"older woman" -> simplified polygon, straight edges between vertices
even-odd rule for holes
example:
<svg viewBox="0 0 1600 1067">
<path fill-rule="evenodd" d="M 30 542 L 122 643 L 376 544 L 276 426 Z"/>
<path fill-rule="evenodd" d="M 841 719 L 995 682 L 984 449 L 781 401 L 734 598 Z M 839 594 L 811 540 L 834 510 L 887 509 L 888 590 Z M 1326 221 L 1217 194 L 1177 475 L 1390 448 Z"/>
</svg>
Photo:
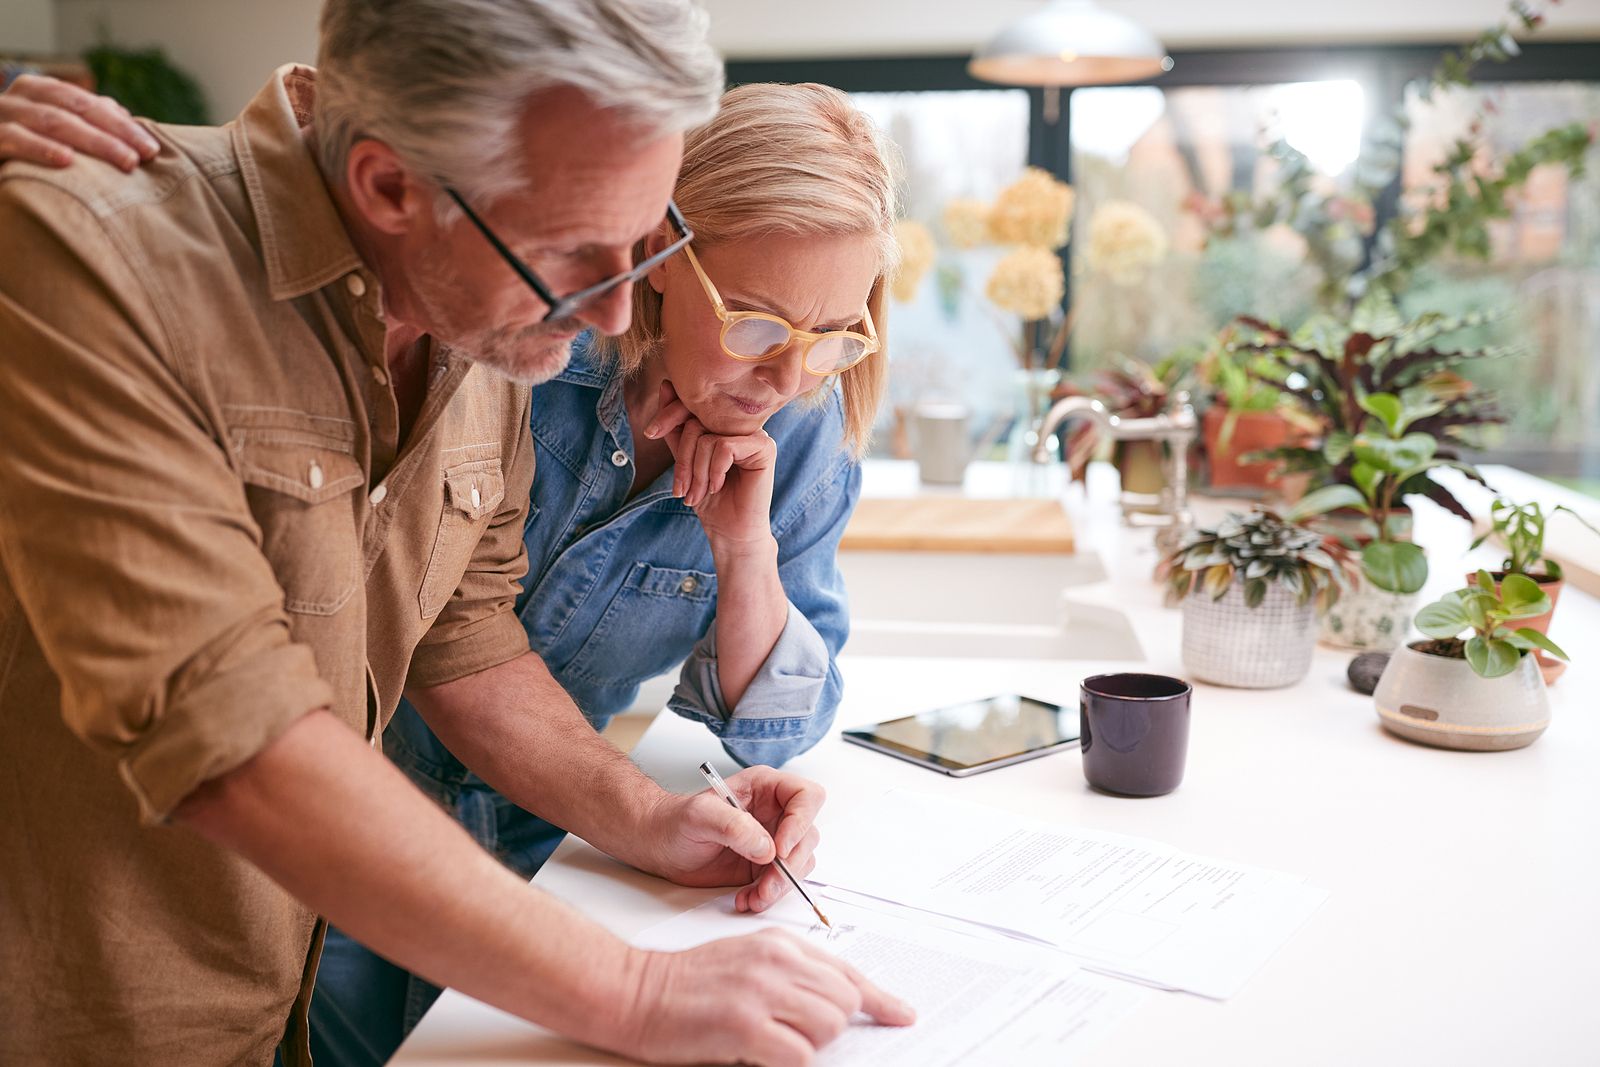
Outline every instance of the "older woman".
<svg viewBox="0 0 1600 1067">
<path fill-rule="evenodd" d="M 532 429 L 538 464 L 525 540 L 530 566 L 518 608 L 534 649 L 598 729 L 635 700 L 641 682 L 683 663 L 670 708 L 704 724 L 738 762 L 779 764 L 827 733 L 842 691 L 835 659 L 847 636 L 848 612 L 834 553 L 859 493 L 859 464 L 885 379 L 881 293 L 893 259 L 893 180 L 883 141 L 843 94 L 819 85 L 752 85 L 729 91 L 715 120 L 688 135 L 675 198 L 695 239 L 687 254 L 669 259 L 635 289 L 632 326 L 620 338 L 580 338 L 566 371 L 534 389 Z M 384 1062 L 437 992 L 333 930 L 323 957 L 312 1017 L 319 1063 Z M 563 830 L 516 807 L 466 770 L 472 738 L 456 738 L 454 753 L 404 704 L 384 737 L 388 755 L 512 868 L 530 877 L 559 843 Z M 739 892 L 738 907 L 760 911 L 782 893 L 775 878 L 757 881 Z M 87 113 L 138 149 L 112 108 Z M 82 149 L 106 156 L 103 143 L 64 123 Z M 18 146 L 43 161 L 62 146 L 18 140 Z M 679 237 L 666 226 L 646 243 L 655 252 Z M 779 839 L 780 855 L 799 843 Z"/>
</svg>

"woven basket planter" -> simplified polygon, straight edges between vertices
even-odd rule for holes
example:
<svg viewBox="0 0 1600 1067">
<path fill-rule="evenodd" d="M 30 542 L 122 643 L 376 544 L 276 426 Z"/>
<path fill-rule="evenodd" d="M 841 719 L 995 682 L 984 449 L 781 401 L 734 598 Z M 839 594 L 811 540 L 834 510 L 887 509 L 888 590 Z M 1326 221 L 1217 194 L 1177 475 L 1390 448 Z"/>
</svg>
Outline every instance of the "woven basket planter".
<svg viewBox="0 0 1600 1067">
<path fill-rule="evenodd" d="M 1220 600 L 1213 600 L 1203 593 L 1184 598 L 1184 669 L 1199 680 L 1240 689 L 1275 689 L 1296 683 L 1310 671 L 1310 658 L 1317 647 L 1317 608 L 1294 603 L 1294 594 L 1277 582 L 1267 587 L 1267 596 L 1256 609 L 1245 605 L 1245 586 L 1236 581 Z"/>
<path fill-rule="evenodd" d="M 1206 683 L 1241 688 L 1274 688 L 1294 685 L 1309 673 L 1319 627 L 1313 603 L 1297 604 L 1295 595 L 1282 583 L 1272 582 L 1262 603 L 1253 609 L 1246 605 L 1242 581 L 1236 581 L 1218 601 L 1203 593 L 1183 598 L 1183 660 L 1187 674 Z"/>
</svg>

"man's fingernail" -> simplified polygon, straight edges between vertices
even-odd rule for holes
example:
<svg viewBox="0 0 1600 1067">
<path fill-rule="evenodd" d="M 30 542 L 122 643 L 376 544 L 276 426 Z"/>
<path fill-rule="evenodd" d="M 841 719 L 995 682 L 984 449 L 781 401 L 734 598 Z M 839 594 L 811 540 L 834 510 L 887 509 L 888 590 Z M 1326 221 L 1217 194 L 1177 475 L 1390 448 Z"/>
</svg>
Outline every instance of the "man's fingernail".
<svg viewBox="0 0 1600 1067">
<path fill-rule="evenodd" d="M 130 150 L 123 153 L 119 153 L 119 159 L 124 169 L 132 169 L 138 166 L 140 159 L 137 154 Z"/>
<path fill-rule="evenodd" d="M 160 144 L 152 137 L 146 135 L 142 141 L 145 152 L 148 158 L 152 158 L 160 153 Z"/>
<path fill-rule="evenodd" d="M 51 164 L 59 166 L 63 166 L 71 163 L 73 157 L 71 152 L 64 149 L 58 149 L 50 152 L 48 159 Z"/>
</svg>

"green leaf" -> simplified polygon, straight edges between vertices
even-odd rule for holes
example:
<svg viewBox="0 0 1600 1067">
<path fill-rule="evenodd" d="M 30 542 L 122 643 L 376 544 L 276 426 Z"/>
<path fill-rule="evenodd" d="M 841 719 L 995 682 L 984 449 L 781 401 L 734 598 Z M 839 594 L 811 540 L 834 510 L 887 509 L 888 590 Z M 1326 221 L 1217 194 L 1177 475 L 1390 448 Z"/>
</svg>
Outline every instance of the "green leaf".
<svg viewBox="0 0 1600 1067">
<path fill-rule="evenodd" d="M 1393 439 L 1373 434 L 1363 433 L 1356 436 L 1353 442 L 1352 453 L 1357 461 L 1386 473 L 1394 473 L 1402 468 L 1394 456 L 1399 443 Z"/>
<path fill-rule="evenodd" d="M 1540 615 L 1550 610 L 1549 599 L 1535 581 L 1525 575 L 1511 574 L 1502 579 L 1500 592 L 1502 601 L 1511 618 L 1525 618 Z"/>
<path fill-rule="evenodd" d="M 1331 467 L 1336 467 L 1343 463 L 1350 454 L 1354 437 L 1349 431 L 1339 430 L 1328 434 L 1322 446 L 1322 454 L 1324 458 Z"/>
<path fill-rule="evenodd" d="M 1474 636 L 1466 642 L 1465 654 L 1471 668 L 1483 678 L 1495 678 L 1511 673 L 1517 667 L 1521 654 L 1516 648 L 1504 640 L 1490 639 Z"/>
<path fill-rule="evenodd" d="M 1480 568 L 1475 575 L 1475 583 L 1480 590 L 1492 597 L 1497 596 L 1497 585 L 1493 576 L 1487 569 Z"/>
<path fill-rule="evenodd" d="M 1471 626 L 1476 630 L 1482 632 L 1489 630 L 1488 610 L 1496 603 L 1492 596 L 1484 594 L 1473 594 L 1469 593 L 1461 598 L 1460 602 Z"/>
<path fill-rule="evenodd" d="M 1403 411 L 1403 403 L 1399 397 L 1389 393 L 1375 393 L 1357 399 L 1362 409 L 1381 420 L 1392 436 L 1397 436 L 1401 432 L 1399 424 Z"/>
<path fill-rule="evenodd" d="M 1521 628 L 1515 631 L 1515 635 L 1525 641 L 1563 660 L 1571 659 L 1561 648 L 1544 634 L 1530 628 Z"/>
<path fill-rule="evenodd" d="M 1351 469 L 1351 479 L 1368 500 L 1376 500 L 1379 487 L 1385 472 L 1364 462 L 1356 462 Z"/>
<path fill-rule="evenodd" d="M 1245 585 L 1245 600 L 1247 607 L 1253 609 L 1260 606 L 1263 601 L 1268 590 L 1268 582 L 1264 579 L 1258 578 L 1247 581 Z"/>
<path fill-rule="evenodd" d="M 1375 541 L 1362 550 L 1363 570 L 1368 580 L 1382 590 L 1398 593 L 1411 593 L 1419 591 L 1427 580 L 1428 568 L 1423 550 L 1414 543 Z"/>
<path fill-rule="evenodd" d="M 1305 518 L 1328 513 L 1342 507 L 1354 508 L 1364 513 L 1369 511 L 1368 503 L 1357 488 L 1344 484 L 1335 484 L 1321 487 L 1309 493 L 1299 501 L 1286 517 L 1291 521 L 1299 521 Z"/>
<path fill-rule="evenodd" d="M 1415 619 L 1415 624 L 1420 631 L 1428 636 L 1440 639 L 1456 638 L 1462 631 L 1469 628 L 1470 622 L 1465 612 L 1460 604 L 1442 600 L 1426 606 L 1419 611 Z"/>
<path fill-rule="evenodd" d="M 1437 450 L 1437 440 L 1430 434 L 1419 432 L 1406 434 L 1397 441 L 1394 451 L 1395 462 L 1403 469 L 1426 467 L 1432 461 Z"/>
</svg>

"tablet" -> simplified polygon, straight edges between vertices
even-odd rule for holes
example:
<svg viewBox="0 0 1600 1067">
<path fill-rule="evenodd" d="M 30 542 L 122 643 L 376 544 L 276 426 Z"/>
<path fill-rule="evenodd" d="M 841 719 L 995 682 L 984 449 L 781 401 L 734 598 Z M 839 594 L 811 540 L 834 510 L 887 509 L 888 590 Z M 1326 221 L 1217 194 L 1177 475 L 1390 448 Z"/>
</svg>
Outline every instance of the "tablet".
<svg viewBox="0 0 1600 1067">
<path fill-rule="evenodd" d="M 1040 757 L 1076 745 L 1079 734 L 1077 709 L 1067 711 L 1055 704 L 1017 695 L 1005 695 L 964 703 L 843 732 L 844 740 L 959 778 Z"/>
</svg>

